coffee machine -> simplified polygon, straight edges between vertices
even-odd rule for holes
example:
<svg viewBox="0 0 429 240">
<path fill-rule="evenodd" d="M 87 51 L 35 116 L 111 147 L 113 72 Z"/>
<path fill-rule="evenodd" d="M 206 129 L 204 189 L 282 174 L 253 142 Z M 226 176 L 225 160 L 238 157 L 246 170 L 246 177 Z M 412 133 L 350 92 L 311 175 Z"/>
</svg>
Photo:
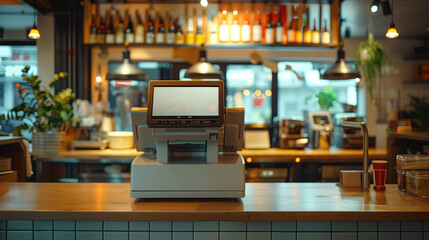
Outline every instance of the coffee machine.
<svg viewBox="0 0 429 240">
<path fill-rule="evenodd" d="M 341 114 L 335 117 L 335 125 L 333 137 L 333 141 L 335 146 L 340 148 L 349 149 L 362 149 L 363 143 L 363 135 L 360 128 L 356 128 L 344 127 L 342 123 L 346 121 L 357 122 L 365 122 L 364 117 L 358 117 L 353 114 L 352 115 L 348 114 Z"/>
<path fill-rule="evenodd" d="M 309 142 L 307 133 L 304 133 L 304 121 L 300 120 L 290 119 L 278 119 L 277 133 L 278 145 L 279 148 L 288 149 L 301 149 L 307 147 Z"/>
<path fill-rule="evenodd" d="M 309 119 L 310 125 L 312 130 L 311 133 L 311 144 L 312 148 L 317 149 L 317 148 L 328 149 L 331 144 L 331 137 L 334 127 L 333 123 L 331 119 L 331 114 L 327 111 L 322 110 L 320 111 L 310 112 Z"/>
</svg>

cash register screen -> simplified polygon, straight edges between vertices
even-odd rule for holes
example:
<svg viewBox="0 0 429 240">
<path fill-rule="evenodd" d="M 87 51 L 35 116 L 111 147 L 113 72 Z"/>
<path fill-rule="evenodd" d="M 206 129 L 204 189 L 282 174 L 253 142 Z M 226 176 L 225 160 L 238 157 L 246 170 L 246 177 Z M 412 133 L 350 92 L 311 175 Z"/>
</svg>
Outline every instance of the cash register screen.
<svg viewBox="0 0 429 240">
<path fill-rule="evenodd" d="M 183 81 L 167 80 L 161 81 L 149 81 L 149 87 L 147 124 L 152 127 L 189 127 L 222 126 L 224 121 L 224 85 L 223 81 Z"/>
<path fill-rule="evenodd" d="M 192 87 L 172 87 L 162 86 L 156 87 L 155 85 L 153 92 L 152 117 L 162 117 L 185 118 L 191 118 L 195 117 L 202 118 L 207 118 L 218 117 L 219 113 L 219 87 L 200 87 L 196 86 Z"/>
</svg>

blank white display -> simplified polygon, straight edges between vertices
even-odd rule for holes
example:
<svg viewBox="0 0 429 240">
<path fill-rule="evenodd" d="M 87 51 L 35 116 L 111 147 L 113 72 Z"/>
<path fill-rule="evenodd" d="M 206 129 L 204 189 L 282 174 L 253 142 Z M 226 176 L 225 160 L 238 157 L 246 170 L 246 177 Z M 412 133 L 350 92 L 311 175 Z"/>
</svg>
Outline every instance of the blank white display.
<svg viewBox="0 0 429 240">
<path fill-rule="evenodd" d="M 219 113 L 219 91 L 218 87 L 179 87 L 154 87 L 153 92 L 152 117 L 156 117 L 217 117 Z"/>
</svg>

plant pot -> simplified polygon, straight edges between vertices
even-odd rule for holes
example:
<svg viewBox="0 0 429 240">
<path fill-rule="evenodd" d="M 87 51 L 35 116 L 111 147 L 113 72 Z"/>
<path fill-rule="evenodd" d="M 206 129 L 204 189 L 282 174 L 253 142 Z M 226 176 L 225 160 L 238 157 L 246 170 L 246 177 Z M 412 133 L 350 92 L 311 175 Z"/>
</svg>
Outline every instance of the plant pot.
<svg viewBox="0 0 429 240">
<path fill-rule="evenodd" d="M 71 143 L 72 137 L 65 134 L 65 132 L 51 131 L 45 132 L 37 132 L 33 133 L 32 139 L 33 151 L 33 155 L 46 154 L 57 154 L 63 151 L 70 150 Z"/>
</svg>

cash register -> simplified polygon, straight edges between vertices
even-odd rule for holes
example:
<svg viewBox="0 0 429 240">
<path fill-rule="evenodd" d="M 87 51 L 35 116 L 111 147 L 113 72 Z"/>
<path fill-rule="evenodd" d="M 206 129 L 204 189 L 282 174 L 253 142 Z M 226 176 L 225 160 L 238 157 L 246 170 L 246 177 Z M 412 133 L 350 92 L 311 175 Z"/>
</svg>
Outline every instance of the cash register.
<svg viewBox="0 0 429 240">
<path fill-rule="evenodd" d="M 243 145 L 244 119 L 244 108 L 224 108 L 224 81 L 183 81 L 166 80 L 162 81 L 149 81 L 148 108 L 132 108 L 131 112 L 134 138 L 136 149 L 145 152 L 133 160 L 131 167 L 131 197 L 136 198 L 234 198 L 245 197 L 245 167 L 243 157 L 236 152 L 241 150 Z"/>
</svg>

